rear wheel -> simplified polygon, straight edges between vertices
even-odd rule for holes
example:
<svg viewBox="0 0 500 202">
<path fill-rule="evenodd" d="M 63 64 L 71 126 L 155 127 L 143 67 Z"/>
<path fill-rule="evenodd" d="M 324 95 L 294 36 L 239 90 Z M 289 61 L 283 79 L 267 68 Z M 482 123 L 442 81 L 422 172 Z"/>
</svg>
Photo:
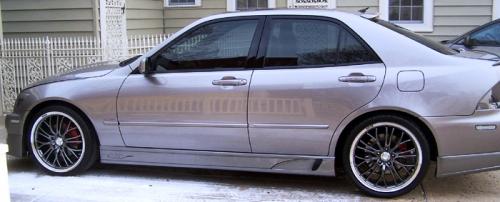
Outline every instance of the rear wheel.
<svg viewBox="0 0 500 202">
<path fill-rule="evenodd" d="M 429 146 L 423 134 L 416 124 L 403 118 L 396 116 L 377 116 L 368 119 L 362 122 L 355 127 L 348 138 L 343 151 L 343 163 L 345 169 L 357 187 L 367 194 L 378 197 L 395 197 L 409 192 L 415 188 L 421 181 L 425 175 L 429 162 Z"/>
<path fill-rule="evenodd" d="M 39 166 L 43 170 L 48 173 L 54 175 L 73 175 L 86 170 L 92 166 L 96 160 L 97 152 L 97 146 L 94 132 L 82 116 L 72 109 L 64 106 L 50 106 L 43 109 L 36 113 L 30 125 L 29 134 L 29 147 L 32 158 Z"/>
</svg>

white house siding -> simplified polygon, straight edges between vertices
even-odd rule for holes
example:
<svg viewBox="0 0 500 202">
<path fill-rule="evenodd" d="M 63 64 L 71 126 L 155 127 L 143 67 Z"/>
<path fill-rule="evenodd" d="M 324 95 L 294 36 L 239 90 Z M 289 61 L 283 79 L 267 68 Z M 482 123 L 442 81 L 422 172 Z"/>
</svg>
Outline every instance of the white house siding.
<svg viewBox="0 0 500 202">
<path fill-rule="evenodd" d="M 164 12 L 165 22 L 164 20 L 165 29 L 165 33 L 172 33 L 177 31 L 183 27 L 198 19 L 214 14 L 226 12 L 226 4 L 227 4 L 226 0 L 201 0 L 201 6 L 193 7 L 166 7 Z"/>
<path fill-rule="evenodd" d="M 4 37 L 21 37 L 47 35 L 51 36 L 58 35 L 76 35 L 80 36 L 85 35 L 93 35 L 96 28 L 94 20 L 94 16 L 92 4 L 92 0 L 1 0 L 2 17 Z"/>
<path fill-rule="evenodd" d="M 128 35 L 156 34 L 160 34 L 163 33 L 163 20 L 164 4 L 163 0 L 126 0 L 126 5 L 127 31 Z"/>
</svg>

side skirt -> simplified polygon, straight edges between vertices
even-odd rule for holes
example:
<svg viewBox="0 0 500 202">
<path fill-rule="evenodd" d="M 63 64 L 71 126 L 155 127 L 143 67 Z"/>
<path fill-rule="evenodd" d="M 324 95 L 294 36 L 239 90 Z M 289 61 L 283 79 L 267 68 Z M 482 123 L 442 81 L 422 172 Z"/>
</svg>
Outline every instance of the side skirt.
<svg viewBox="0 0 500 202">
<path fill-rule="evenodd" d="M 321 156 L 280 155 L 274 154 L 260 154 L 248 153 L 226 152 L 202 151 L 181 150 L 142 148 L 106 146 L 101 146 L 100 151 L 101 162 L 111 164 L 147 165 L 154 166 L 181 167 L 217 169 L 277 173 L 298 174 L 328 176 L 335 176 L 335 157 Z"/>
</svg>

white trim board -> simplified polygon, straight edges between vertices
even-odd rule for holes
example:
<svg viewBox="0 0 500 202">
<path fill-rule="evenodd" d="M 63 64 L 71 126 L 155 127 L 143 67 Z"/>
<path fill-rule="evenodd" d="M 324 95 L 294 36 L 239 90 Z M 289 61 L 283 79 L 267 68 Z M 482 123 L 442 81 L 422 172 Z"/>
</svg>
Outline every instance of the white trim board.
<svg viewBox="0 0 500 202">
<path fill-rule="evenodd" d="M 181 7 L 199 7 L 203 4 L 201 4 L 201 0 L 195 0 L 195 3 L 192 5 L 170 5 L 169 0 L 164 0 L 164 7 L 172 8 Z"/>
<path fill-rule="evenodd" d="M 237 11 L 236 6 L 236 1 L 238 0 L 226 0 L 226 10 L 231 12 L 236 11 Z M 268 0 L 268 8 L 276 8 L 276 0 Z"/>
<path fill-rule="evenodd" d="M 492 13 L 492 19 L 495 20 L 500 18 L 500 0 L 493 0 Z"/>
<path fill-rule="evenodd" d="M 424 0 L 424 8 L 423 23 L 402 23 L 394 22 L 397 24 L 410 30 L 418 32 L 433 32 L 434 24 L 433 26 L 434 14 L 434 0 Z M 380 18 L 384 20 L 388 20 L 389 18 L 388 13 L 389 15 L 389 0 L 379 0 L 379 4 Z M 494 1 L 498 1 L 500 0 L 496 0 Z"/>
<path fill-rule="evenodd" d="M 335 9 L 337 6 L 337 0 L 328 0 L 328 7 L 326 8 L 331 9 Z M 292 3 L 296 0 L 287 0 L 287 8 L 291 8 L 289 7 L 294 4 Z"/>
</svg>

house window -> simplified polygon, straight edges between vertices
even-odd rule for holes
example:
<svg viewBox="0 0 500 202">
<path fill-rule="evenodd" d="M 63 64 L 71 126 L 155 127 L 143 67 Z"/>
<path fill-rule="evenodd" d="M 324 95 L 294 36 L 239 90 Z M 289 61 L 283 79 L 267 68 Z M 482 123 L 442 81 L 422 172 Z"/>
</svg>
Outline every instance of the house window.
<svg viewBox="0 0 500 202">
<path fill-rule="evenodd" d="M 389 0 L 389 21 L 397 21 L 416 22 L 420 23 L 423 22 L 423 0 Z"/>
<path fill-rule="evenodd" d="M 165 6 L 168 7 L 188 7 L 201 6 L 201 0 L 165 0 Z"/>
<path fill-rule="evenodd" d="M 268 7 L 268 0 L 237 0 L 236 5 L 237 10 L 241 10 L 239 11 L 246 10 L 250 10 L 263 9 L 267 9 Z"/>
<path fill-rule="evenodd" d="M 236 11 L 255 10 L 260 9 L 275 8 L 276 6 L 276 1 L 278 0 L 227 0 L 227 11 Z"/>
<path fill-rule="evenodd" d="M 433 32 L 433 18 L 434 0 L 379 0 L 379 6 L 381 15 L 381 19 L 385 20 L 390 21 L 400 26 L 416 32 Z"/>
</svg>

